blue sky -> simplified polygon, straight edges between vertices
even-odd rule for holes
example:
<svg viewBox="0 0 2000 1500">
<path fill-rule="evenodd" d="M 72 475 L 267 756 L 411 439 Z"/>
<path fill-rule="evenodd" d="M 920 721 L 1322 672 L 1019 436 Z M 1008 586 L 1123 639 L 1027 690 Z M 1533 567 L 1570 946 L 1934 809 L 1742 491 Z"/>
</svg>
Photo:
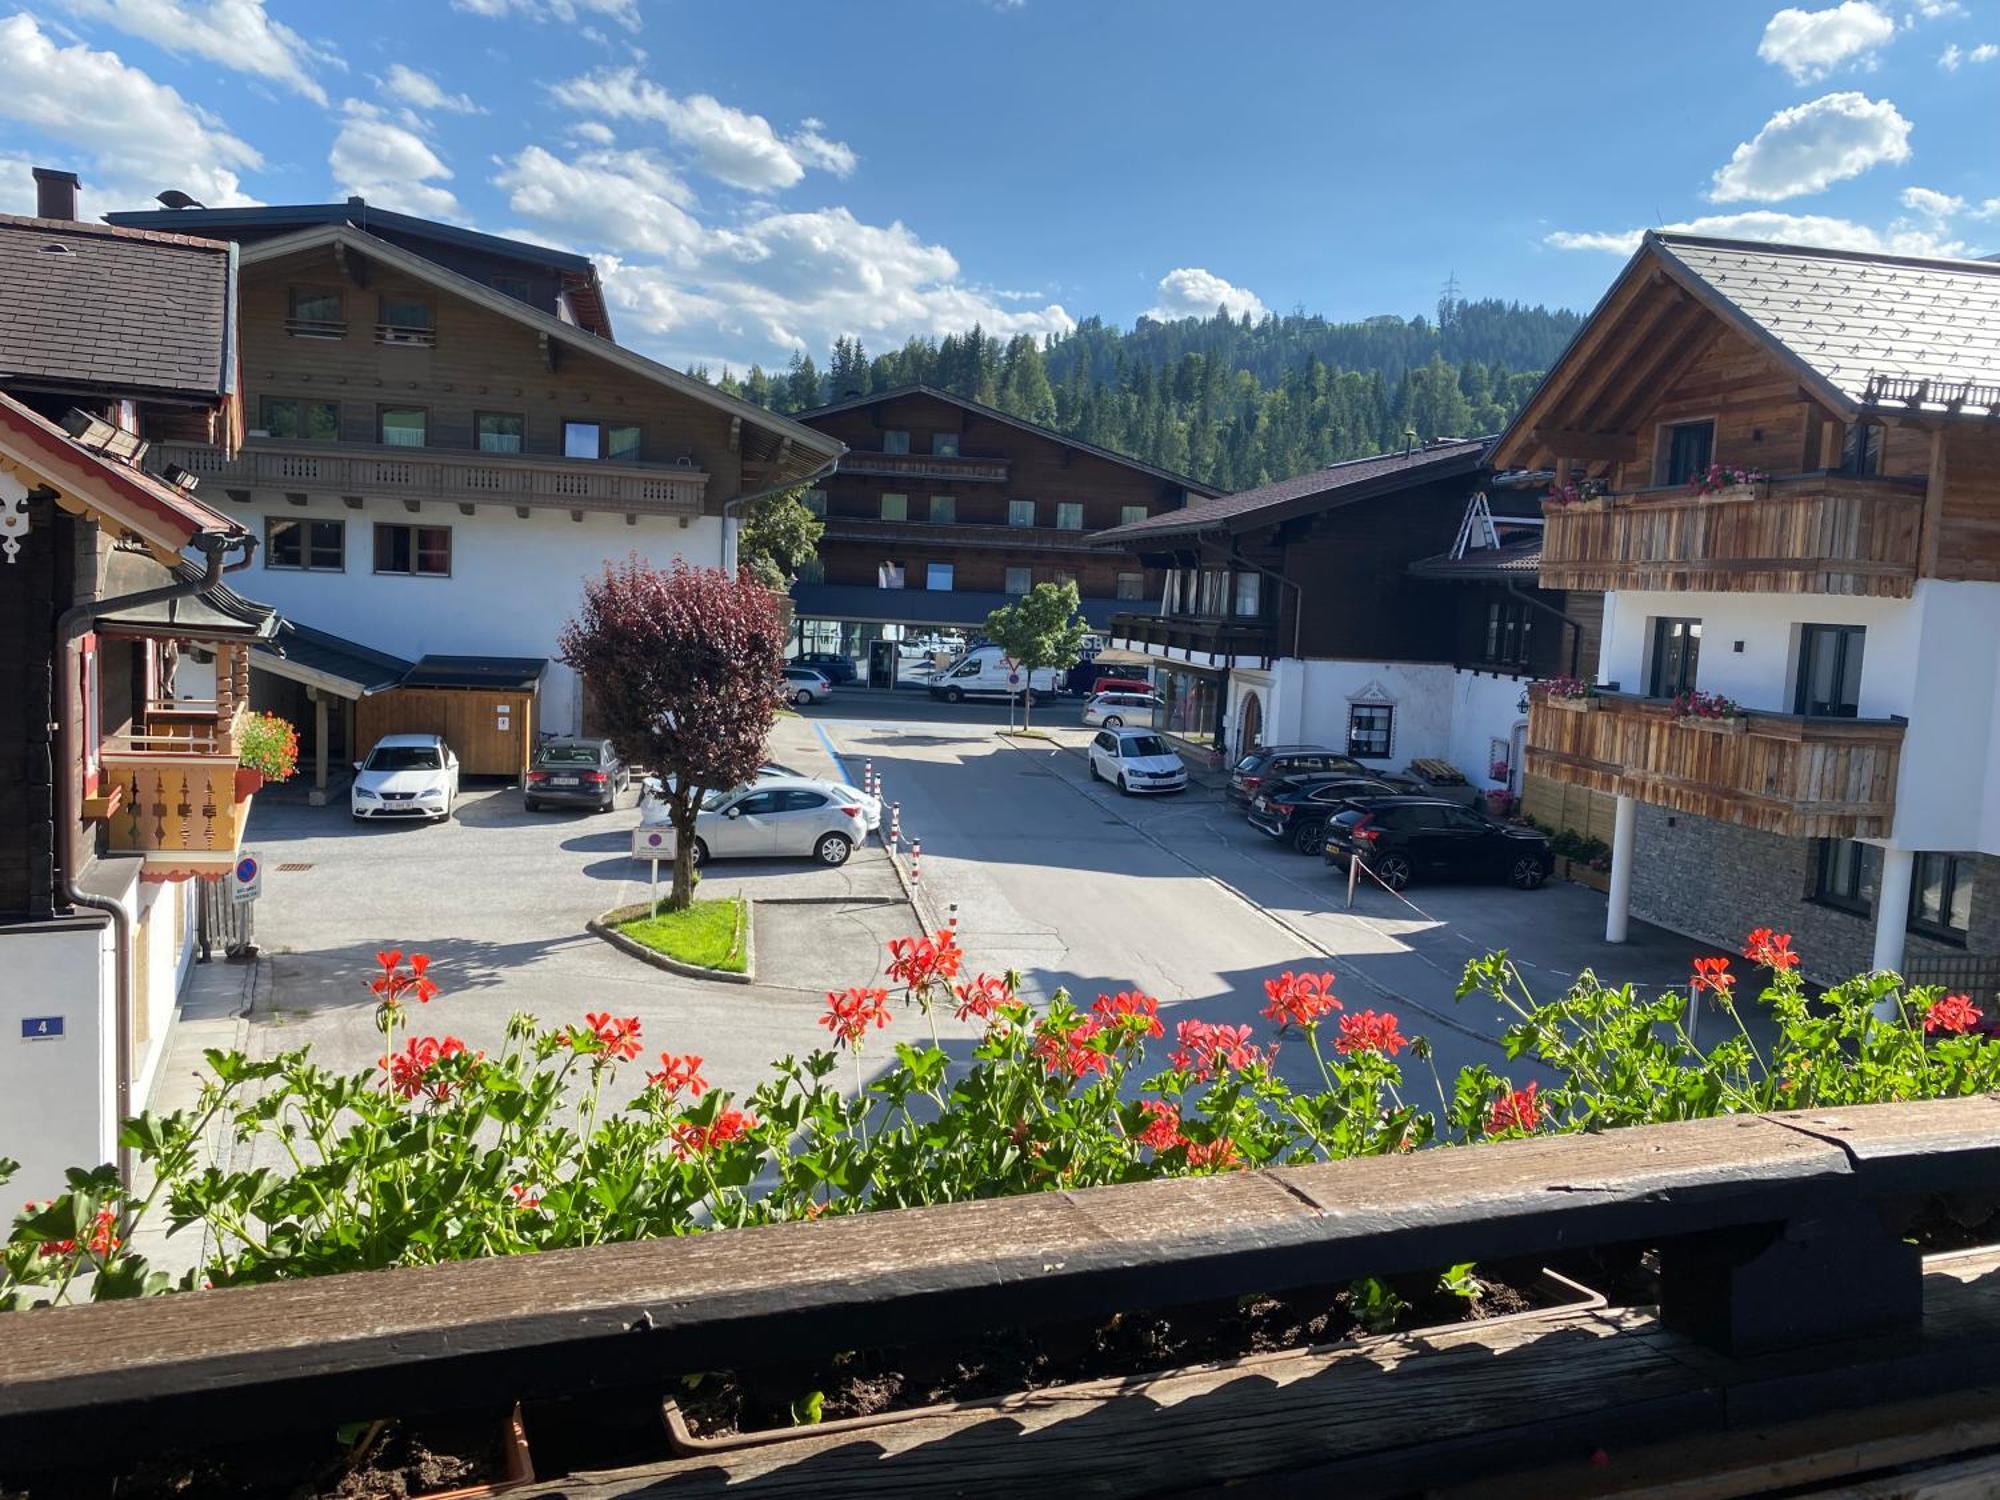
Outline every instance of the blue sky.
<svg viewBox="0 0 2000 1500">
<path fill-rule="evenodd" d="M 70 165 L 84 176 L 86 213 L 140 205 L 170 185 L 211 203 L 324 201 L 345 195 L 586 251 L 601 258 L 621 339 L 672 361 L 772 365 L 853 332 L 873 350 L 982 321 L 991 332 L 1055 332 L 1088 315 L 1127 325 L 1140 314 L 1302 308 L 1340 318 L 1425 311 L 1454 272 L 1464 293 L 1588 307 L 1645 225 L 1953 255 L 2000 250 L 2000 5 L 1991 0 L 1679 0 L 1674 6 L 1586 0 L 1364 4 L 1338 0 L 626 0 L 38 0 L 0 0 L 0 211 L 30 211 L 29 164 Z"/>
</svg>

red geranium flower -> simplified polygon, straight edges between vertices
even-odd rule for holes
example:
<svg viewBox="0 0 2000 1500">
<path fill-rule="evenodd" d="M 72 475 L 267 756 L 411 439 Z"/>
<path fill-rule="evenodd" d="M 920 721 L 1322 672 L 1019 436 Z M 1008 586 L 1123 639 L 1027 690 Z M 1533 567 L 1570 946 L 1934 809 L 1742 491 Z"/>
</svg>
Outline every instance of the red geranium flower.
<svg viewBox="0 0 2000 1500">
<path fill-rule="evenodd" d="M 957 1003 L 954 1013 L 957 1019 L 964 1022 L 974 1019 L 989 1020 L 1003 1004 L 1013 997 L 1004 979 L 982 973 L 970 980 L 953 985 L 953 990 Z"/>
<path fill-rule="evenodd" d="M 1791 934 L 1775 934 L 1771 928 L 1764 927 L 1752 930 L 1746 941 L 1745 956 L 1755 963 L 1777 970 L 1788 970 L 1798 967 L 1799 955 L 1790 949 Z"/>
<path fill-rule="evenodd" d="M 660 1055 L 662 1069 L 648 1074 L 648 1084 L 659 1088 L 665 1100 L 674 1100 L 684 1089 L 691 1098 L 698 1098 L 709 1086 L 699 1071 L 703 1060 L 700 1056 L 691 1054 L 679 1057 L 663 1051 Z"/>
<path fill-rule="evenodd" d="M 1268 1054 L 1249 1044 L 1250 1028 L 1246 1025 L 1233 1027 L 1191 1020 L 1178 1023 L 1175 1036 L 1180 1045 L 1169 1057 L 1174 1068 L 1193 1073 L 1199 1080 L 1206 1081 L 1222 1068 L 1243 1069 L 1275 1055 L 1275 1047 Z"/>
<path fill-rule="evenodd" d="M 706 1127 L 686 1121 L 674 1127 L 677 1154 L 683 1158 L 705 1153 L 717 1146 L 744 1138 L 759 1123 L 755 1118 L 738 1109 L 728 1108 L 719 1112 L 714 1121 Z"/>
<path fill-rule="evenodd" d="M 1524 1088 L 1506 1093 L 1494 1101 L 1490 1109 L 1486 1127 L 1489 1134 L 1500 1134 L 1513 1129 L 1531 1132 L 1538 1128 L 1541 1116 L 1537 1095 L 1539 1085 L 1532 1081 Z"/>
<path fill-rule="evenodd" d="M 378 951 L 376 958 L 382 972 L 369 981 L 369 989 L 377 996 L 385 1010 L 395 1011 L 407 996 L 425 1003 L 439 993 L 438 986 L 426 976 L 430 958 L 424 954 L 410 954 L 408 971 L 402 967 L 405 956 L 402 950 Z"/>
<path fill-rule="evenodd" d="M 586 1013 L 586 1022 L 609 1057 L 628 1061 L 636 1058 L 642 1049 L 640 1039 L 641 1023 L 638 1017 L 615 1018 L 608 1013 Z"/>
<path fill-rule="evenodd" d="M 1694 972 L 1691 981 L 1691 989 L 1695 994 L 1707 989 L 1721 996 L 1728 996 L 1735 982 L 1735 976 L 1729 973 L 1729 963 L 1727 958 L 1722 956 L 1709 956 L 1695 959 L 1692 964 Z"/>
<path fill-rule="evenodd" d="M 886 972 L 888 978 L 910 990 L 923 989 L 935 980 L 949 980 L 956 977 L 964 953 L 957 945 L 955 933 L 947 928 L 932 938 L 923 937 L 894 939 L 888 945 L 892 958 Z"/>
<path fill-rule="evenodd" d="M 1264 985 L 1269 1002 L 1261 1014 L 1281 1027 L 1288 1024 L 1303 1026 L 1315 1024 L 1324 1015 L 1343 1008 L 1331 992 L 1335 975 L 1328 971 L 1314 975 L 1287 971 L 1274 979 L 1267 979 Z"/>
<path fill-rule="evenodd" d="M 859 1044 L 871 1024 L 879 1029 L 888 1026 L 890 1018 L 886 1003 L 887 990 L 880 988 L 851 987 L 844 994 L 828 992 L 828 1009 L 819 1019 L 819 1023 L 830 1031 L 837 1044 L 852 1047 Z"/>
<path fill-rule="evenodd" d="M 1973 1004 L 1968 994 L 1946 995 L 1932 1005 L 1924 1015 L 1924 1028 L 1927 1033 L 1943 1032 L 1954 1035 L 1966 1033 L 1982 1019 L 1983 1012 Z"/>
<path fill-rule="evenodd" d="M 437 1103 L 449 1098 L 451 1086 L 449 1080 L 432 1076 L 440 1062 L 466 1052 L 464 1044 L 458 1038 L 412 1037 L 403 1052 L 382 1058 L 381 1065 L 389 1071 L 391 1087 L 405 1099 L 414 1099 L 422 1093 Z"/>
<path fill-rule="evenodd" d="M 1158 999 L 1136 992 L 1122 992 L 1116 995 L 1100 995 L 1091 1008 L 1095 1014 L 1114 1024 L 1129 1018 L 1135 1034 L 1156 1038 L 1164 1035 L 1163 1027 L 1158 1019 Z"/>
<path fill-rule="evenodd" d="M 1224 1170 L 1238 1165 L 1237 1148 L 1232 1140 L 1225 1136 L 1208 1143 L 1189 1143 L 1188 1148 L 1188 1163 L 1193 1168 Z"/>
<path fill-rule="evenodd" d="M 1374 1051 L 1393 1057 L 1409 1042 L 1398 1030 L 1398 1018 L 1392 1013 L 1377 1013 L 1371 1009 L 1342 1016 L 1339 1025 L 1340 1034 L 1335 1046 L 1337 1053 L 1348 1054 Z"/>
<path fill-rule="evenodd" d="M 541 1201 L 539 1196 L 531 1194 L 524 1184 L 516 1183 L 509 1186 L 509 1191 L 513 1196 L 516 1208 L 522 1211 L 531 1210 L 539 1206 Z"/>
<path fill-rule="evenodd" d="M 1073 1084 L 1090 1074 L 1108 1075 L 1109 1059 L 1106 1053 L 1089 1043 L 1103 1031 L 1103 1023 L 1094 1019 L 1079 1022 L 1066 1032 L 1046 1020 L 1037 1026 L 1033 1048 L 1034 1053 L 1051 1075 Z"/>
<path fill-rule="evenodd" d="M 1184 1139 L 1180 1130 L 1181 1118 L 1177 1109 L 1167 1101 L 1156 1099 L 1141 1100 L 1140 1107 L 1146 1118 L 1146 1123 L 1135 1138 L 1138 1143 L 1157 1152 L 1164 1152 L 1181 1143 Z"/>
</svg>

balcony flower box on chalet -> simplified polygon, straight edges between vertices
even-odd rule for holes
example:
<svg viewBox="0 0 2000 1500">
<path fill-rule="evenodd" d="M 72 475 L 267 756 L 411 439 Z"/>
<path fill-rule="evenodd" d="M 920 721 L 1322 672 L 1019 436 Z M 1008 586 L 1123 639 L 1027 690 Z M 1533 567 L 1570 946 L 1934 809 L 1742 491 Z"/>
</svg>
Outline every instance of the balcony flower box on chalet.
<svg viewBox="0 0 2000 1500">
<path fill-rule="evenodd" d="M 1747 731 L 1749 723 L 1747 716 L 1721 717 L 1683 714 L 1675 716 L 1674 722 L 1679 728 L 1714 734 L 1740 734 Z"/>
<path fill-rule="evenodd" d="M 1546 502 L 1540 581 L 1544 587 L 1566 589 L 1802 593 L 1908 598 L 1916 580 L 1924 481 L 1821 473 L 1775 479 L 1695 497 L 1684 486 L 1613 494 L 1572 503 Z"/>
</svg>

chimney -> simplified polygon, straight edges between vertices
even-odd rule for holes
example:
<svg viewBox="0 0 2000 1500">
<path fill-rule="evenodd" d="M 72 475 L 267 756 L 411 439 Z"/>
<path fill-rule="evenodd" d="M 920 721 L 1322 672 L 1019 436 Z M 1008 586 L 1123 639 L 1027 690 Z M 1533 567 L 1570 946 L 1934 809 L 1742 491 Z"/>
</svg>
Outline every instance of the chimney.
<svg viewBox="0 0 2000 1500">
<path fill-rule="evenodd" d="M 37 216 L 46 219 L 75 220 L 77 215 L 77 200 L 80 183 L 77 174 L 73 172 L 37 167 L 32 172 L 37 191 Z"/>
</svg>

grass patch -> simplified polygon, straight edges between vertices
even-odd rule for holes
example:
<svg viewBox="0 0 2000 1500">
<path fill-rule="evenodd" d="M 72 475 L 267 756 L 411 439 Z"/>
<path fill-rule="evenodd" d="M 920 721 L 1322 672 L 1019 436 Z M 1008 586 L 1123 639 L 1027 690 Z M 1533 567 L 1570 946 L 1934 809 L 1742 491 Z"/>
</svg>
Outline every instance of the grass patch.
<svg viewBox="0 0 2000 1500">
<path fill-rule="evenodd" d="M 747 956 L 743 936 L 747 931 L 747 915 L 742 897 L 733 896 L 719 899 L 696 899 L 687 910 L 643 916 L 618 924 L 617 931 L 648 948 L 685 963 L 729 973 L 745 973 Z"/>
</svg>

